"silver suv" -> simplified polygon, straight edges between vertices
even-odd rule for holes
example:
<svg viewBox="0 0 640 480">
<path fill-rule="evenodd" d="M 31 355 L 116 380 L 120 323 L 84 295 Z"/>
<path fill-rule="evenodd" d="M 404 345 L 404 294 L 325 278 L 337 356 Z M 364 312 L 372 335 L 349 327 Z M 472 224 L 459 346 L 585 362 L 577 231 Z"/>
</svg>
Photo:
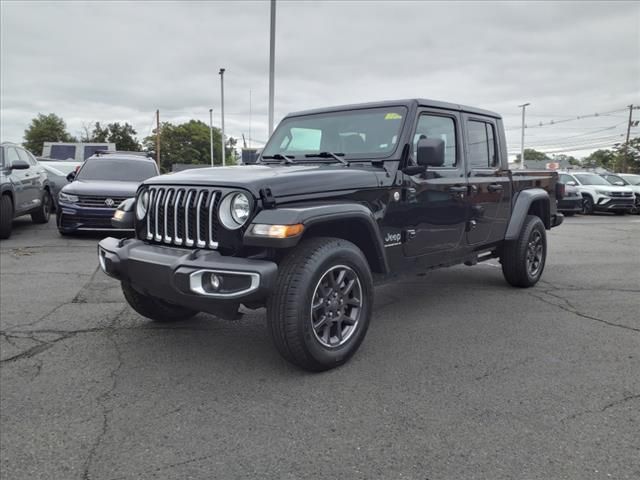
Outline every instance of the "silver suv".
<svg viewBox="0 0 640 480">
<path fill-rule="evenodd" d="M 52 199 L 47 175 L 44 169 L 30 152 L 18 145 L 4 142 L 0 146 L 0 239 L 7 239 L 11 234 L 13 219 L 19 216 L 30 214 L 34 223 L 48 223 L 52 204 Z"/>
</svg>

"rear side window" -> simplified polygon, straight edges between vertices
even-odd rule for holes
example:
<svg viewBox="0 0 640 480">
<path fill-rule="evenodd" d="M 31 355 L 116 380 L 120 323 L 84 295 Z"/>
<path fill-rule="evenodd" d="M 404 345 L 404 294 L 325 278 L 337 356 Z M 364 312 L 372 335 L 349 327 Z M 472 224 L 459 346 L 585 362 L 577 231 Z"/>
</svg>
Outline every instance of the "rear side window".
<svg viewBox="0 0 640 480">
<path fill-rule="evenodd" d="M 496 143 L 496 138 L 494 126 L 490 123 L 472 120 L 467 124 L 468 133 L 469 161 L 471 168 L 490 168 L 495 167 L 498 163 Z"/>
<path fill-rule="evenodd" d="M 430 138 L 437 138 L 442 139 L 445 143 L 445 159 L 442 167 L 454 167 L 456 164 L 456 148 L 457 142 L 456 135 L 455 120 L 451 117 L 428 114 L 422 114 L 419 118 L 413 140 L 413 158 L 417 158 L 417 148 L 418 140 L 423 137 Z"/>
</svg>

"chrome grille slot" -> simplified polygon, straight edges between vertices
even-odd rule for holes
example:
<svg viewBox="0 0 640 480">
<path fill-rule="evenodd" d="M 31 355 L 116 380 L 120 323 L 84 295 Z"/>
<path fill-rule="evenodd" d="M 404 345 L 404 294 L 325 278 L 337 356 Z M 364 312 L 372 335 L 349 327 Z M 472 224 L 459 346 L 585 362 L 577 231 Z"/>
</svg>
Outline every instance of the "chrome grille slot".
<svg viewBox="0 0 640 480">
<path fill-rule="evenodd" d="M 149 188 L 149 204 L 146 221 L 146 231 L 144 237 L 147 241 L 178 246 L 214 249 L 218 248 L 217 234 L 218 222 L 217 208 L 221 197 L 221 191 L 205 187 L 174 187 L 153 186 Z"/>
</svg>

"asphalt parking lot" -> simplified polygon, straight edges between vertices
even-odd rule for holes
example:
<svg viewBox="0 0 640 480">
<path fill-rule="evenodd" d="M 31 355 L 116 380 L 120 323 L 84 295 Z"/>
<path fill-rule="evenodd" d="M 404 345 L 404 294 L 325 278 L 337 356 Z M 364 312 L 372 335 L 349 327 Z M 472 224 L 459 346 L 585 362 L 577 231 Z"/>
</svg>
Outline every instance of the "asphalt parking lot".
<svg viewBox="0 0 640 480">
<path fill-rule="evenodd" d="M 96 237 L 59 238 L 53 220 L 46 226 L 32 225 L 27 218 L 16 222 L 12 239 L 0 242 L 1 476 L 7 479 L 230 479 L 234 478 L 459 479 L 640 479 L 640 216 L 598 216 L 569 218 L 549 235 L 550 251 L 542 283 L 530 290 L 508 288 L 496 263 L 442 270 L 377 289 L 374 321 L 358 354 L 345 367 L 318 375 L 301 372 L 280 358 L 267 334 L 264 311 L 250 312 L 236 323 L 201 314 L 187 323 L 157 326 L 136 315 L 125 303 L 118 284 L 97 269 Z"/>
</svg>

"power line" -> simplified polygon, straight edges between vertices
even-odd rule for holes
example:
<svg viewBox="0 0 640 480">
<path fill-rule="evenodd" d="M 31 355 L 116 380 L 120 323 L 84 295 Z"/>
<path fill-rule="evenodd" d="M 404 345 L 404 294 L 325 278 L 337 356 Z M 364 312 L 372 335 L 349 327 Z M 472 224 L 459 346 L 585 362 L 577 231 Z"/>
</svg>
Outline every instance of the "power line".
<svg viewBox="0 0 640 480">
<path fill-rule="evenodd" d="M 590 114 L 582 115 L 578 115 L 574 117 L 548 121 L 550 122 L 541 122 L 535 125 L 525 125 L 525 128 L 538 128 L 546 126 L 555 125 L 561 123 L 571 122 L 573 121 L 596 117 L 605 116 L 614 113 L 616 113 L 627 110 L 626 108 L 606 112 Z M 504 129 L 506 130 L 513 130 L 520 129 L 520 126 L 510 127 Z"/>
</svg>

